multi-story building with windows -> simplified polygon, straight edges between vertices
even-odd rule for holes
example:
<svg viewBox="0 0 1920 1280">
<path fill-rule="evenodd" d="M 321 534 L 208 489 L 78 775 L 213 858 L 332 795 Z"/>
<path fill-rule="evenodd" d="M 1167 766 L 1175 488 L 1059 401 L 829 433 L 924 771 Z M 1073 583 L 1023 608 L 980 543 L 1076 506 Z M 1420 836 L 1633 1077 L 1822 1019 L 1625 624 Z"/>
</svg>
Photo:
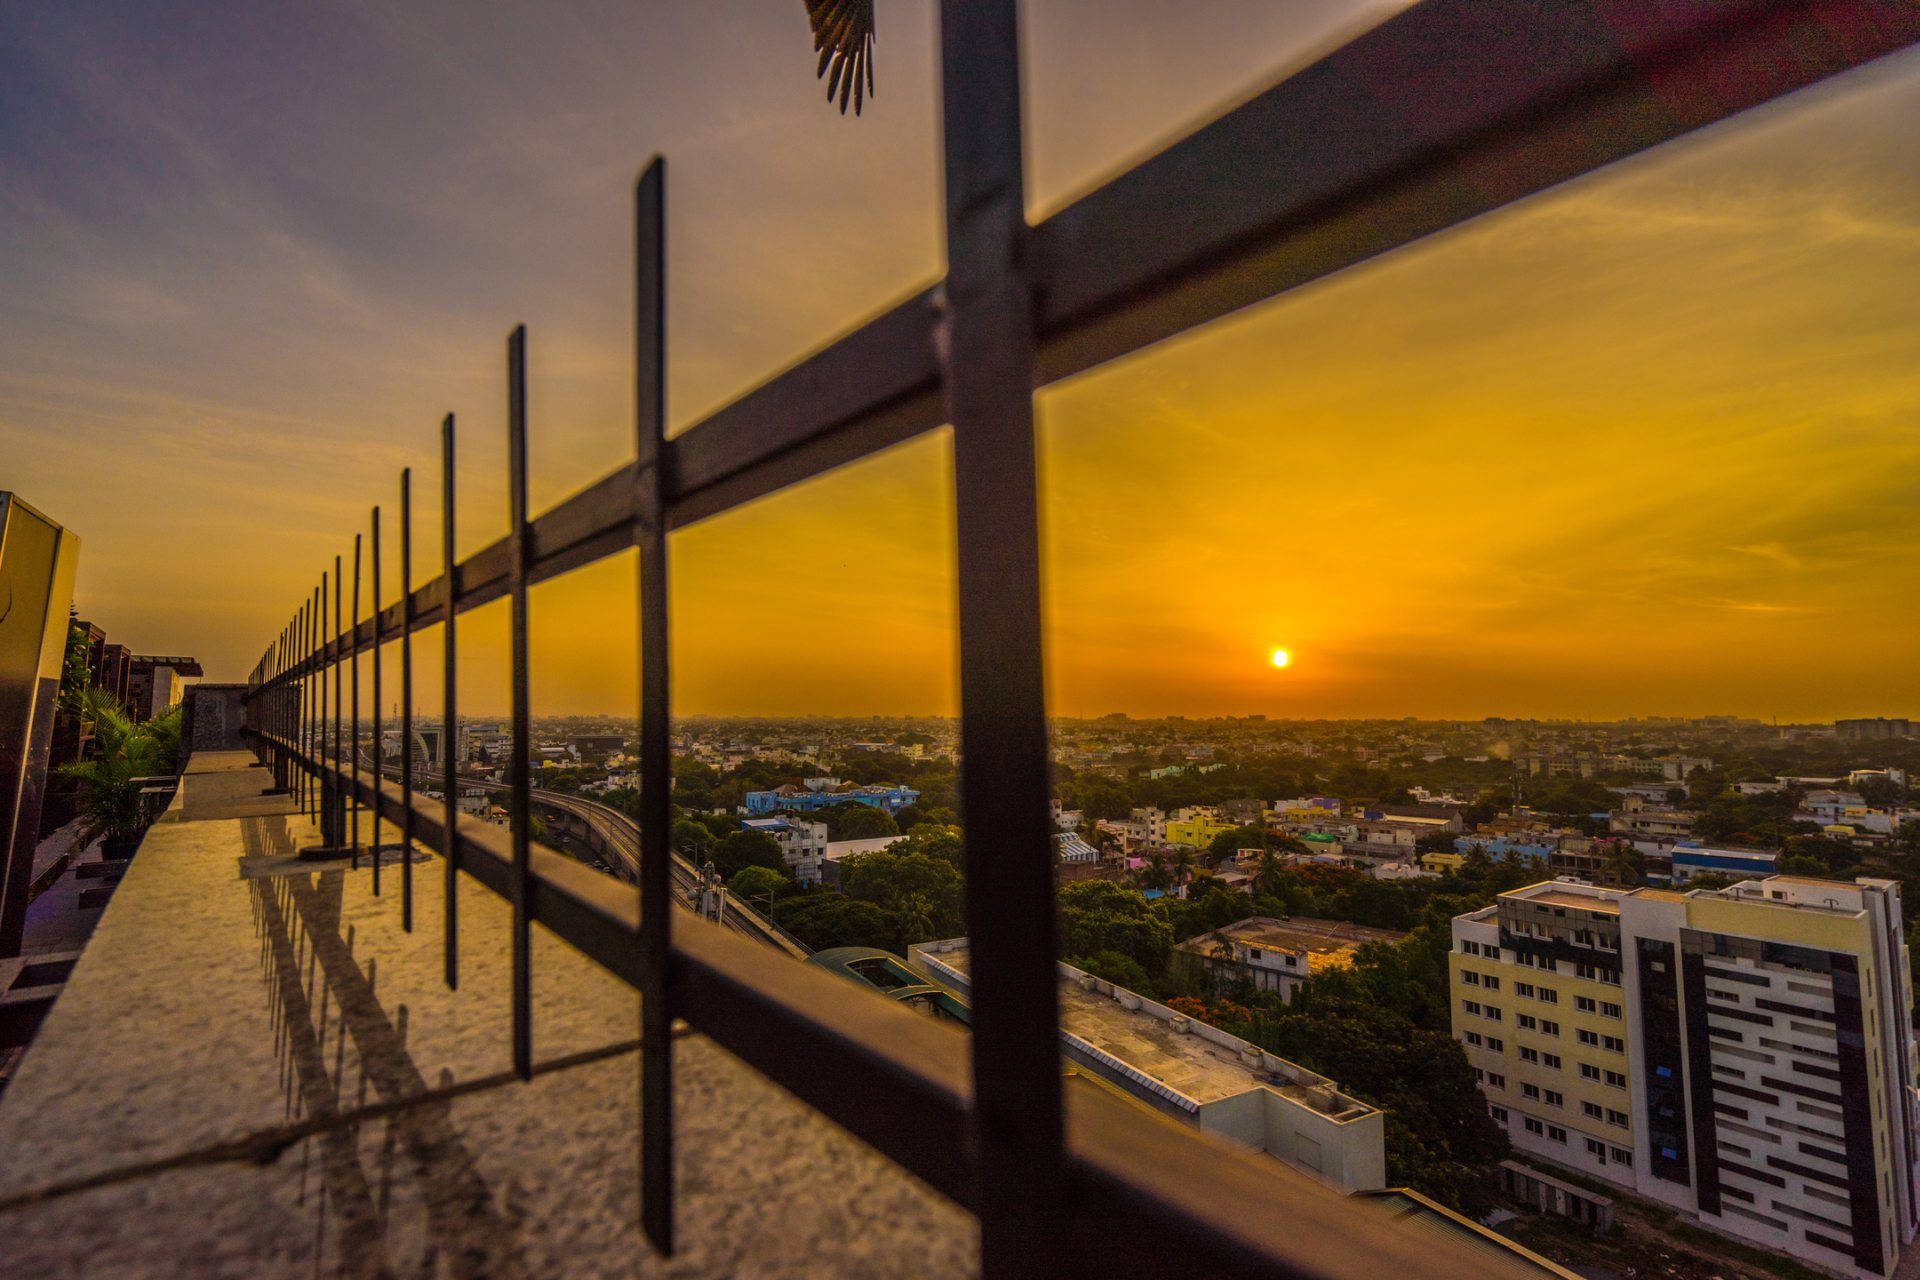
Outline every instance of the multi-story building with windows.
<svg viewBox="0 0 1920 1280">
<path fill-rule="evenodd" d="M 1617 890 L 1558 880 L 1503 894 L 1494 906 L 1455 919 L 1450 963 L 1454 1024 L 1490 1105 L 1519 1151 L 1596 1176 L 1696 1217 L 1703 1224 L 1842 1274 L 1888 1276 L 1916 1231 L 1916 1101 L 1911 989 L 1898 890 L 1891 881 L 1836 882 L 1777 875 L 1715 891 Z"/>
<path fill-rule="evenodd" d="M 783 857 L 795 879 L 804 884 L 817 884 L 823 880 L 823 860 L 827 852 L 829 830 L 826 824 L 809 822 L 793 817 L 782 817 L 745 819 L 741 824 L 743 829 L 759 831 L 771 836 L 779 843 Z"/>
</svg>

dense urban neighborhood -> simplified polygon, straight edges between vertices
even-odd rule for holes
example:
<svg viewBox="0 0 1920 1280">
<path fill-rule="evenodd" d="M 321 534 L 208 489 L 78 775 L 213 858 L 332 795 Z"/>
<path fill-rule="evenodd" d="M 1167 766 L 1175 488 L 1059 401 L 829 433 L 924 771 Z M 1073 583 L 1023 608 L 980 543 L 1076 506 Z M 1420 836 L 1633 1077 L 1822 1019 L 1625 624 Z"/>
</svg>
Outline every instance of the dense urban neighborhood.
<svg viewBox="0 0 1920 1280">
<path fill-rule="evenodd" d="M 1907 783 L 1920 747 L 1904 719 L 1783 726 L 1730 717 L 1616 722 L 1147 720 L 1113 717 L 1055 722 L 1054 834 L 1065 1045 L 1146 1069 L 1154 1031 L 1198 1026 L 1270 1064 L 1269 1081 L 1300 1072 L 1338 1090 L 1340 1123 L 1305 1156 L 1256 1134 L 1239 1137 L 1348 1190 L 1400 1186 L 1571 1261 L 1600 1255 L 1659 1273 L 1661 1252 L 1734 1274 L 1768 1250 L 1844 1272 L 1898 1252 L 1896 1216 L 1834 1192 L 1876 1168 L 1889 1195 L 1913 1155 L 1911 1039 L 1910 957 L 1900 899 L 1920 867 L 1920 810 Z M 864 948 L 941 992 L 964 992 L 965 879 L 956 723 L 929 719 L 691 720 L 675 725 L 673 846 L 703 873 L 703 902 L 729 899 L 817 955 Z M 638 814 L 632 743 L 615 722 L 558 719 L 537 724 L 534 787 Z M 1737 1043 L 1766 1013 L 1730 1003 L 1777 981 L 1804 1012 L 1791 1066 L 1817 1078 L 1787 1091 L 1816 1115 L 1760 1120 L 1760 1091 L 1738 1069 L 1780 1055 Z M 464 721 L 452 749 L 463 809 L 496 819 L 510 740 L 496 725 Z M 1689 988 L 1694 1011 L 1665 1027 L 1667 1056 L 1697 1053 L 1691 1105 L 1661 1093 L 1649 1001 L 1676 1008 L 1675 973 L 1700 983 L 1699 954 L 1727 956 L 1704 975 L 1746 985 Z M 1882 1064 L 1819 1046 L 1873 981 L 1883 995 Z M 1712 1187 L 1673 1176 L 1675 1114 L 1722 1126 Z M 1834 1167 L 1788 1163 L 1792 1186 L 1750 1149 L 1781 1135 Z M 430 725 L 412 746 L 428 778 L 445 776 L 447 735 Z M 1823 921 L 1838 911 L 1858 916 L 1845 982 Z M 1702 942 L 1729 911 L 1758 942 Z M 1721 1234 L 1657 1226 L 1677 1208 Z M 1821 976 L 1819 991 L 1794 976 L 1798 958 Z M 1077 1028 L 1086 992 L 1107 994 Z M 1124 1009 L 1142 1028 L 1106 1027 Z M 1774 1191 L 1769 1212 L 1746 1185 Z M 1655 947 L 1671 959 L 1634 969 Z"/>
</svg>

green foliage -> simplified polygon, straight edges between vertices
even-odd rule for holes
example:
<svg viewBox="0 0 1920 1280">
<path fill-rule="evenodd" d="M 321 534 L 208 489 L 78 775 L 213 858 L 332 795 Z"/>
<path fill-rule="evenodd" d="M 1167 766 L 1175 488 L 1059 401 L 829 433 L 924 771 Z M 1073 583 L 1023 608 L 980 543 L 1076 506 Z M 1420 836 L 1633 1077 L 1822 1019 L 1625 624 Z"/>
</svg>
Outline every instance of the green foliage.
<svg viewBox="0 0 1920 1280">
<path fill-rule="evenodd" d="M 761 831 L 741 829 L 732 831 L 713 846 L 709 855 L 716 868 L 722 876 L 729 879 L 749 866 L 759 866 L 784 874 L 786 870 L 785 859 L 778 842 L 773 836 Z"/>
<path fill-rule="evenodd" d="M 102 836 L 128 836 L 145 826 L 146 816 L 141 779 L 173 772 L 180 742 L 181 715 L 179 707 L 144 723 L 134 723 L 116 699 L 106 690 L 89 688 L 81 701 L 81 718 L 92 726 L 92 758 L 61 766 L 60 773 L 79 782 L 85 821 L 81 832 L 87 841 Z"/>
<path fill-rule="evenodd" d="M 909 831 L 904 839 L 888 847 L 888 851 L 898 854 L 916 853 L 942 860 L 964 872 L 965 851 L 962 833 L 959 827 L 924 821 Z"/>
<path fill-rule="evenodd" d="M 837 946 L 871 946 L 904 955 L 898 923 L 892 913 L 871 902 L 856 900 L 836 891 L 822 889 L 776 901 L 773 912 L 774 920 L 815 951 Z"/>
<path fill-rule="evenodd" d="M 1694 820 L 1693 835 L 1712 843 L 1777 848 L 1792 834 L 1801 829 L 1813 830 L 1809 824 L 1795 823 L 1791 816 L 1798 805 L 1801 793 L 1795 789 L 1752 796 L 1743 796 L 1731 791 L 1721 791 L 1708 800 L 1703 810 Z"/>
<path fill-rule="evenodd" d="M 715 841 L 713 833 L 703 823 L 685 818 L 675 820 L 671 830 L 670 844 L 673 849 L 698 866 L 705 862 L 711 854 Z"/>
<path fill-rule="evenodd" d="M 1093 880 L 1063 886 L 1058 893 L 1061 953 L 1091 957 L 1108 950 L 1130 958 L 1150 974 L 1165 973 L 1173 940 L 1173 931 L 1167 920 L 1157 913 L 1140 892 L 1107 881 Z"/>
<path fill-rule="evenodd" d="M 1130 956 L 1107 949 L 1091 956 L 1067 958 L 1066 963 L 1101 978 L 1136 992 L 1151 993 L 1156 985 L 1141 965 Z"/>
<path fill-rule="evenodd" d="M 845 859 L 840 870 L 841 886 L 847 896 L 876 905 L 893 917 L 902 951 L 905 944 L 959 935 L 965 931 L 963 882 L 959 870 L 945 859 L 894 847 Z"/>
<path fill-rule="evenodd" d="M 533 772 L 533 787 L 565 794 L 578 794 L 586 782 L 604 779 L 607 775 L 604 769 L 580 767 L 547 767 L 543 765 Z"/>
<path fill-rule="evenodd" d="M 1254 1019 L 1247 1037 L 1276 1053 L 1333 1079 L 1342 1090 L 1385 1111 L 1388 1185 L 1408 1185 L 1474 1218 L 1491 1211 L 1490 1171 L 1509 1151 L 1506 1135 L 1491 1119 L 1463 1050 L 1447 1030 L 1422 1027 L 1392 1008 L 1328 995 L 1304 1002 L 1297 994 L 1294 1008 Z M 1302 995 L 1322 979 L 1317 977 L 1303 985 Z"/>
<path fill-rule="evenodd" d="M 91 689 L 91 671 L 89 667 L 90 639 L 88 631 L 78 620 L 70 605 L 69 627 L 64 655 L 60 688 L 57 697 L 57 705 L 61 711 L 76 718 L 83 715 L 87 695 Z"/>
<path fill-rule="evenodd" d="M 828 831 L 828 839 L 834 841 L 876 838 L 898 834 L 900 829 L 893 818 L 882 809 L 855 802 L 847 802 L 828 806 L 821 810 L 797 815 L 800 820 L 826 824 Z"/>
<path fill-rule="evenodd" d="M 1905 803 L 1908 798 L 1908 787 L 1883 778 L 1864 778 L 1852 788 L 1871 806 L 1886 807 Z"/>
<path fill-rule="evenodd" d="M 778 898 L 798 890 L 798 886 L 787 876 L 764 866 L 750 865 L 735 873 L 727 882 L 729 893 L 751 905 L 763 906 L 769 896 Z"/>
<path fill-rule="evenodd" d="M 1268 850 L 1283 849 L 1298 843 L 1289 837 L 1277 835 L 1255 826 L 1243 826 L 1221 833 L 1210 842 L 1205 859 L 1210 866 L 1235 857 L 1241 848 L 1255 848 Z"/>
<path fill-rule="evenodd" d="M 916 804 L 904 807 L 893 816 L 899 830 L 903 832 L 921 823 L 949 826 L 957 825 L 958 819 L 953 809 L 939 806 L 928 806 Z"/>
</svg>

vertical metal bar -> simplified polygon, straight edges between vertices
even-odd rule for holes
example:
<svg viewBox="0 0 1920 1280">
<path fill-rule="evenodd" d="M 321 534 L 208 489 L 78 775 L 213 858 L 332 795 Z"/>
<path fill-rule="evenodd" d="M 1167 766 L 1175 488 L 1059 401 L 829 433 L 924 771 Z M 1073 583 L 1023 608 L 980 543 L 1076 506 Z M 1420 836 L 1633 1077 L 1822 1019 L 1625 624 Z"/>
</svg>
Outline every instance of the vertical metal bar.
<svg viewBox="0 0 1920 1280">
<path fill-rule="evenodd" d="M 267 692 L 266 724 L 269 732 L 276 741 L 270 748 L 275 787 L 284 793 L 288 782 L 288 754 L 284 744 L 287 736 L 285 686 L 279 681 L 285 670 L 290 623 L 283 627 L 276 640 L 273 652 L 273 670 L 270 676 L 271 687 Z"/>
<path fill-rule="evenodd" d="M 371 767 L 374 802 L 372 806 L 370 845 L 372 864 L 372 891 L 376 897 L 381 893 L 380 827 L 381 821 L 380 801 L 383 783 L 382 728 L 381 698 L 382 694 L 380 510 L 377 505 L 372 508 L 370 542 L 370 589 L 369 604 L 372 618 L 371 725 Z"/>
<path fill-rule="evenodd" d="M 331 843 L 331 811 L 332 789 L 329 776 L 324 767 L 329 758 L 330 738 L 330 722 L 328 718 L 328 692 L 335 676 L 330 663 L 329 616 L 328 612 L 330 600 L 328 593 L 331 580 L 324 570 L 320 588 L 321 604 L 320 630 L 316 638 L 321 675 L 320 697 L 316 729 L 316 762 L 322 766 L 318 777 L 319 790 L 316 800 L 316 816 L 322 833 L 321 841 L 324 846 Z"/>
<path fill-rule="evenodd" d="M 314 641 L 321 631 L 321 593 L 316 589 L 307 599 L 307 726 L 300 738 L 300 749 L 307 753 L 307 794 L 304 808 L 308 819 L 313 818 L 313 797 L 316 791 L 313 770 L 313 757 L 315 753 L 315 733 L 319 732 L 321 695 L 321 673 L 319 669 L 319 645 Z"/>
<path fill-rule="evenodd" d="M 294 737 L 300 755 L 305 756 L 309 682 L 307 668 L 308 647 L 309 600 L 302 600 L 296 625 L 295 668 L 296 672 Z M 301 762 L 296 767 L 296 804 L 304 815 L 306 805 L 308 774 L 305 764 Z"/>
<path fill-rule="evenodd" d="M 665 427 L 665 349 L 664 158 L 656 156 L 642 173 L 636 188 L 635 261 L 635 368 L 636 456 L 640 465 L 642 517 L 637 528 L 640 672 L 639 769 L 641 1051 L 640 1102 L 642 1224 L 648 1239 L 665 1255 L 673 1252 L 672 1012 L 667 993 L 671 912 L 670 788 L 671 784 L 667 567 L 661 453 Z"/>
<path fill-rule="evenodd" d="M 352 865 L 357 871 L 360 857 L 359 828 L 360 806 L 358 795 L 360 744 L 359 734 L 360 716 L 360 660 L 357 648 L 357 633 L 361 596 L 362 535 L 355 533 L 353 548 L 353 582 L 350 629 L 346 633 L 351 649 L 349 661 L 351 681 L 350 737 L 348 745 L 348 767 L 352 784 L 347 793 Z"/>
<path fill-rule="evenodd" d="M 512 1041 L 514 1069 L 524 1079 L 531 1079 L 531 1000 L 529 896 L 530 866 L 530 764 L 531 744 L 528 658 L 530 541 L 528 535 L 528 493 L 526 424 L 526 331 L 524 324 L 515 328 L 508 338 L 508 486 L 511 555 L 510 580 L 511 729 L 513 757 L 509 772 L 509 815 L 513 873 L 511 885 Z"/>
<path fill-rule="evenodd" d="M 1016 0 L 941 0 L 947 267 L 943 376 L 954 451 L 960 637 L 962 800 L 967 851 L 967 913 L 971 942 L 973 1111 L 983 1275 L 988 1280 L 1062 1275 L 1063 1135 L 1052 848 L 1048 832 L 1049 755 L 1043 677 L 1036 467 L 1032 404 L 1034 348 L 1032 288 L 1027 272 Z"/>
<path fill-rule="evenodd" d="M 443 753 L 446 845 L 445 849 L 444 936 L 445 979 L 449 989 L 457 989 L 457 884 L 460 861 L 458 842 L 458 783 L 456 758 L 458 754 L 456 618 L 458 597 L 455 550 L 455 417 L 450 413 L 444 418 L 442 434 L 443 458 L 444 636 L 444 692 Z"/>
<path fill-rule="evenodd" d="M 319 777 L 317 769 L 321 723 L 324 705 L 323 690 L 323 670 L 319 658 L 321 630 L 321 611 L 324 594 L 324 577 L 322 586 L 314 590 L 309 619 L 310 638 L 309 647 L 310 681 L 312 685 L 310 719 L 308 732 L 309 778 L 309 801 L 312 819 L 317 822 L 319 817 Z"/>
<path fill-rule="evenodd" d="M 340 752 L 342 741 L 342 708 L 343 682 L 339 664 L 344 651 L 343 578 L 341 557 L 335 556 L 333 622 L 335 631 L 333 654 L 334 669 L 333 678 L 334 708 L 330 759 L 334 803 L 331 814 L 332 831 L 327 843 L 337 848 L 345 842 L 345 801 L 340 784 Z"/>
<path fill-rule="evenodd" d="M 402 816 L 402 931 L 411 932 L 413 920 L 412 846 L 413 826 L 412 712 L 413 705 L 411 632 L 414 624 L 411 565 L 410 469 L 403 469 L 400 482 L 400 546 L 402 603 L 401 662 L 401 788 L 405 806 Z"/>
</svg>

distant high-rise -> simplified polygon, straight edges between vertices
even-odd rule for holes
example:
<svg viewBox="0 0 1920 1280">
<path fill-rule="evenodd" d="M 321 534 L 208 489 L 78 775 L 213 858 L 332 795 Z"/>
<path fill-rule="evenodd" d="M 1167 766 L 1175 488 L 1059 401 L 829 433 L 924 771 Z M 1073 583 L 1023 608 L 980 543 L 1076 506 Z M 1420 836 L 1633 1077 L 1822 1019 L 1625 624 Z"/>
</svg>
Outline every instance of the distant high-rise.
<svg viewBox="0 0 1920 1280">
<path fill-rule="evenodd" d="M 1898 886 L 1883 879 L 1844 883 L 1778 874 L 1716 891 L 1612 890 L 1569 881 L 1543 883 L 1501 895 L 1496 905 L 1454 919 L 1451 963 L 1454 1034 L 1463 1041 L 1493 1113 L 1520 1151 L 1615 1183 L 1720 1230 L 1826 1268 L 1867 1276 L 1889 1276 L 1916 1232 L 1915 1054 L 1911 986 Z"/>
<path fill-rule="evenodd" d="M 1913 737 L 1912 721 L 1905 718 L 1874 717 L 1839 720 L 1835 722 L 1836 737 L 1845 740 L 1876 740 Z"/>
</svg>

